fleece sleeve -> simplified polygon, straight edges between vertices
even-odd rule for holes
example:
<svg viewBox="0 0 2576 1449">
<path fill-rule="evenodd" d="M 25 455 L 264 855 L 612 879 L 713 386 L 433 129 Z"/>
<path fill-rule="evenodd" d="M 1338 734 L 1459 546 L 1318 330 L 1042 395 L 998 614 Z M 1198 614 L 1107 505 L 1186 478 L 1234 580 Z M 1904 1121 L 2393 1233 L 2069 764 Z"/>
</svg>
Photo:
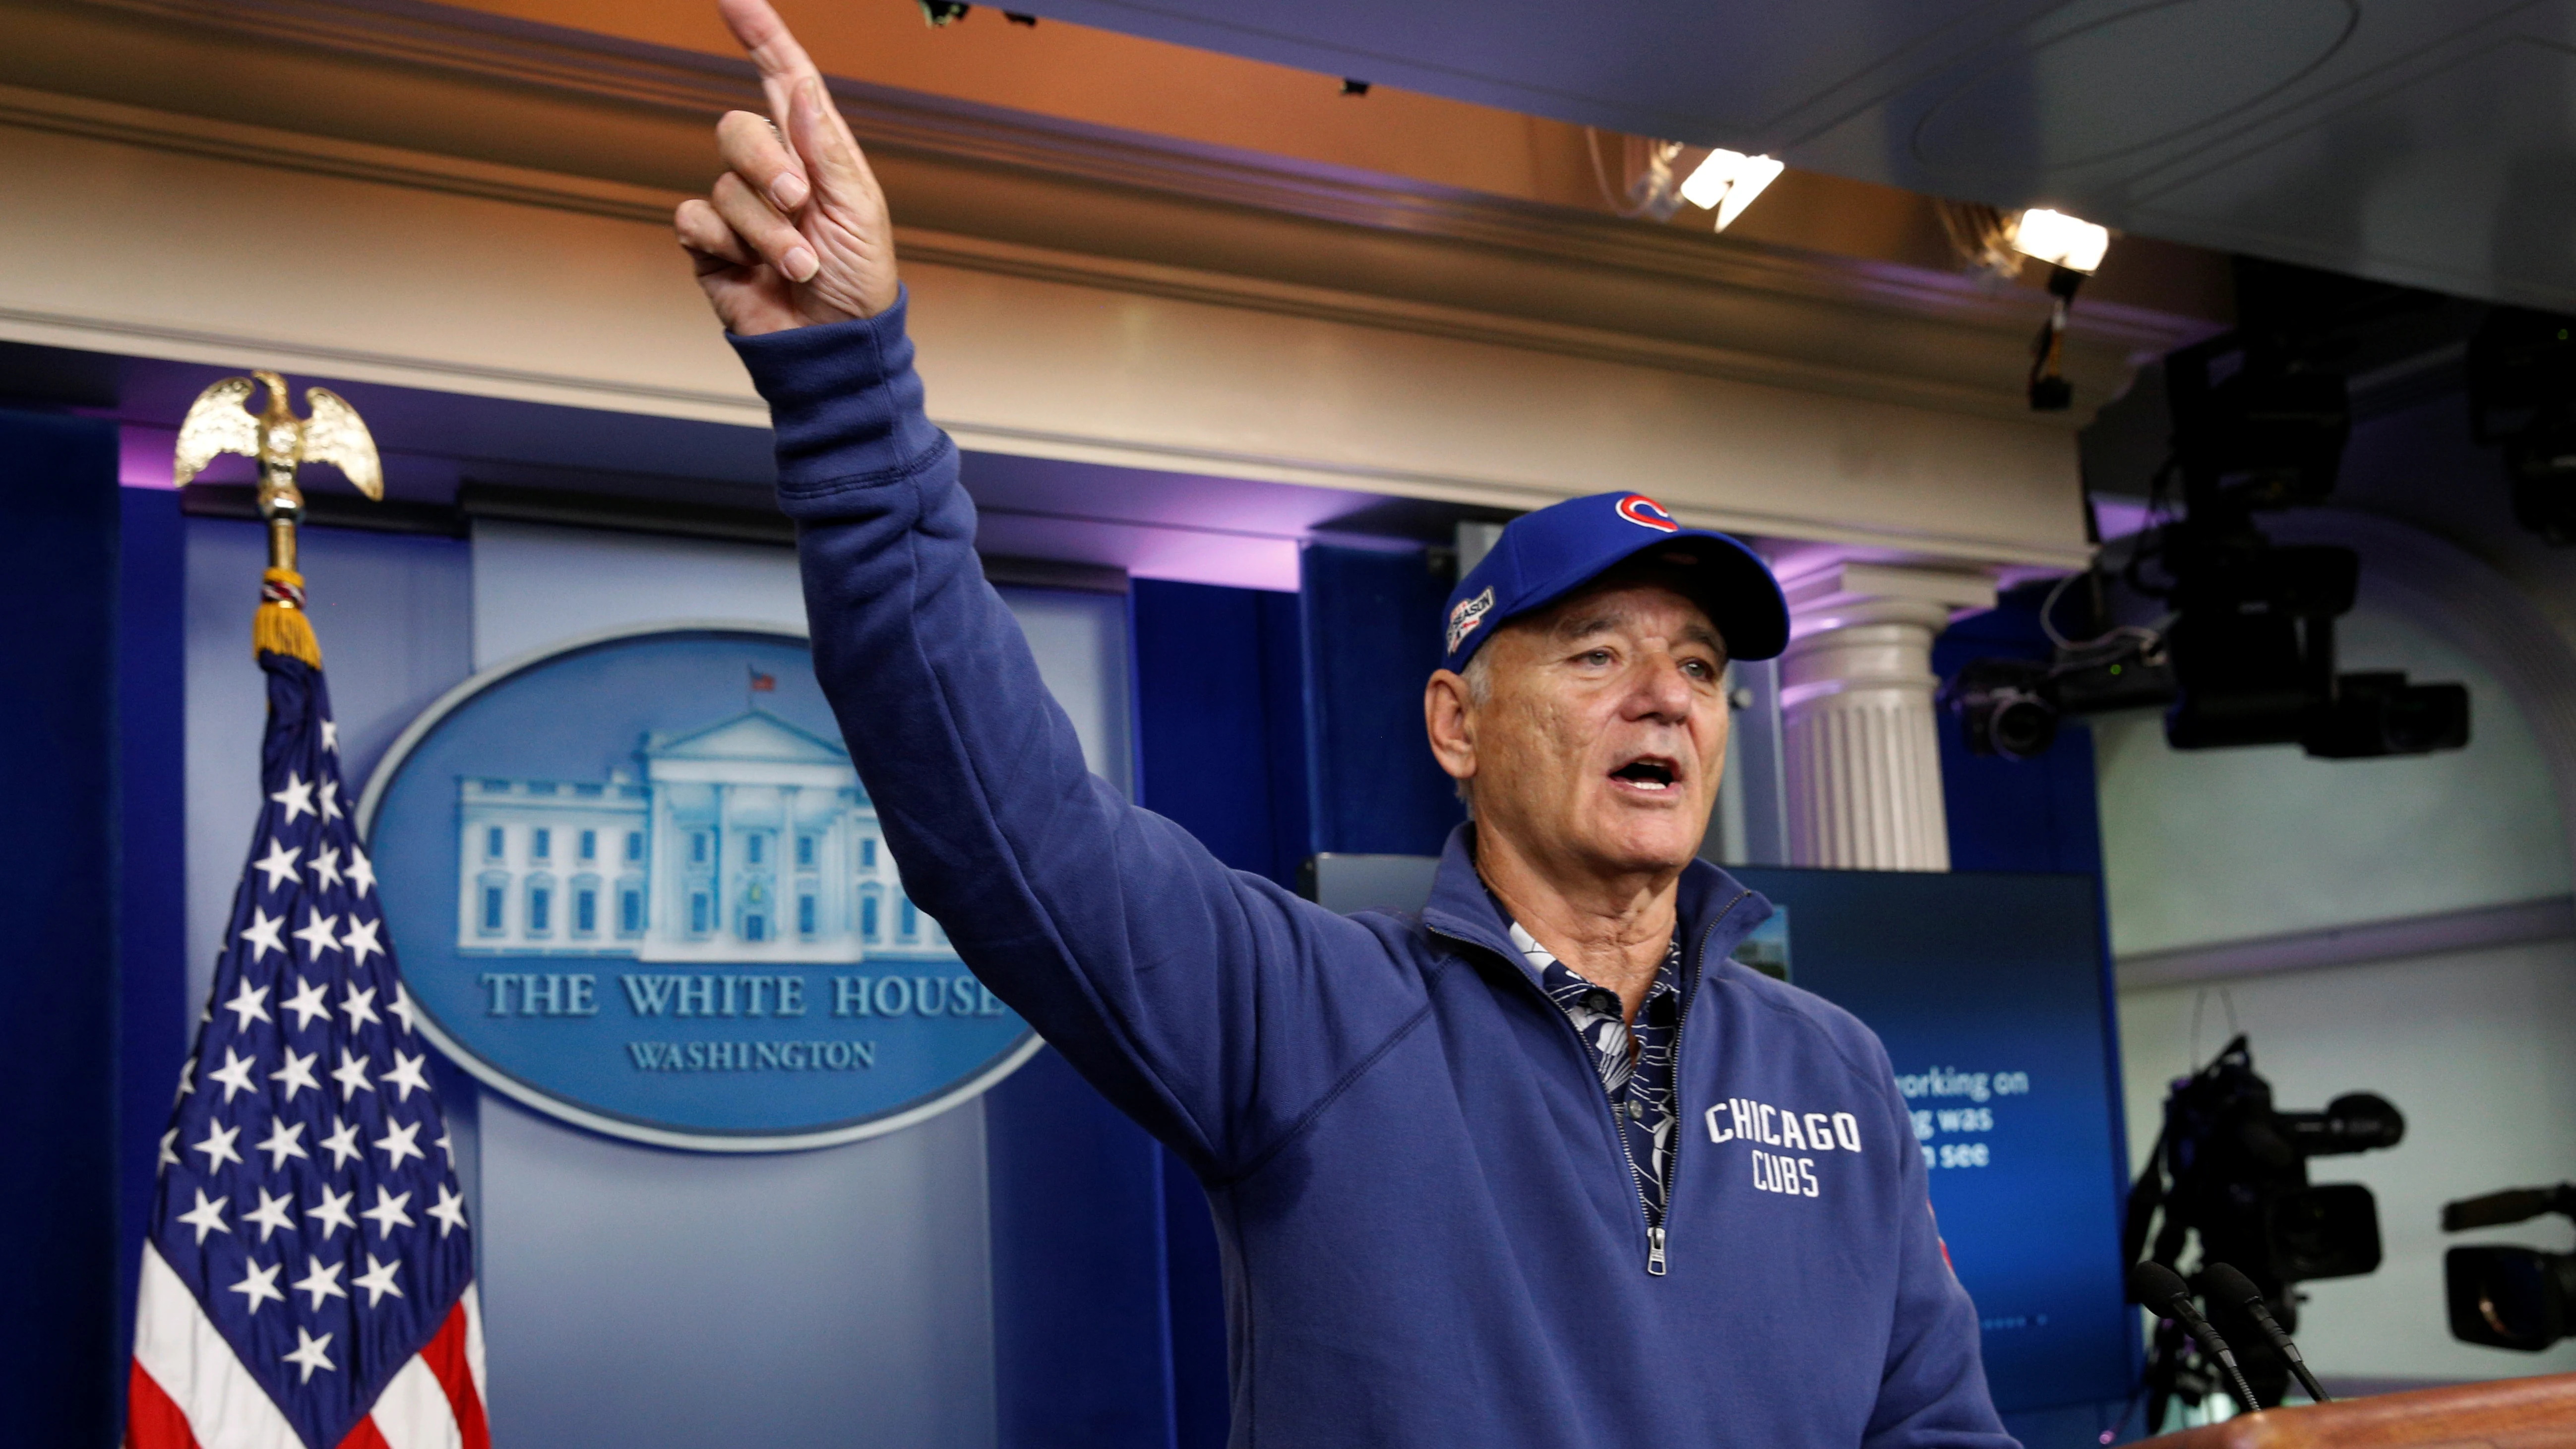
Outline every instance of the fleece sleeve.
<svg viewBox="0 0 2576 1449">
<path fill-rule="evenodd" d="M 1898 1240 L 1897 1299 L 1880 1390 L 1861 1449 L 2021 1449 L 2003 1428 L 1992 1403 L 1981 1360 L 1980 1330 L 1975 1307 L 1951 1268 L 1929 1200 L 1928 1176 L 1909 1132 L 1900 1157 L 1900 1221 L 1894 1225 Z M 1909 1115 L 1882 1052 L 1877 1060 L 1893 1121 L 1904 1123 Z"/>
<path fill-rule="evenodd" d="M 1215 860 L 1191 835 L 1088 774 L 1073 726 L 1045 689 L 1024 636 L 981 570 L 957 448 L 928 420 L 905 321 L 908 299 L 878 317 L 733 341 L 774 415 L 781 508 L 794 519 L 817 670 L 912 898 L 942 923 L 966 964 L 1112 1100 L 1215 1181 L 1231 1176 L 1294 1129 L 1335 1085 L 1427 1005 L 1420 976 L 1369 927 L 1323 910 Z"/>
</svg>

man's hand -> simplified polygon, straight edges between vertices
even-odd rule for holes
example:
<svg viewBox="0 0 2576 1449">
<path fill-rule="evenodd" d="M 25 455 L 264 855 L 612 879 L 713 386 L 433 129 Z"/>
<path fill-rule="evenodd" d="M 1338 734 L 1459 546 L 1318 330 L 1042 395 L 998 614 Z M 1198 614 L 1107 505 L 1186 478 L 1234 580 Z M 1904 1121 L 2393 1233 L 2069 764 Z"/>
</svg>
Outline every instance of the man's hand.
<svg viewBox="0 0 2576 1449">
<path fill-rule="evenodd" d="M 717 125 L 718 152 L 727 169 L 715 182 L 708 198 L 685 201 L 675 215 L 676 232 L 719 319 L 731 333 L 749 336 L 879 314 L 899 296 L 890 221 L 883 196 L 847 124 L 830 102 L 822 77 L 767 0 L 717 0 L 720 11 L 758 70 L 776 123 L 746 111 L 729 112 Z"/>
</svg>

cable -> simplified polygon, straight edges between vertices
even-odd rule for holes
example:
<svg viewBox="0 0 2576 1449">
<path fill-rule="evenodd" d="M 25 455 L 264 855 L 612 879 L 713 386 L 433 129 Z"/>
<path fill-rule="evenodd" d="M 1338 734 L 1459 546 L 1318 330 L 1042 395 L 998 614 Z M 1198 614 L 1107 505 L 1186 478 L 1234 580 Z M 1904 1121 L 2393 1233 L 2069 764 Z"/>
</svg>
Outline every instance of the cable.
<svg viewBox="0 0 2576 1449">
<path fill-rule="evenodd" d="M 1678 202 L 1677 195 L 1658 213 L 1658 203 L 1663 200 L 1650 185 L 1647 196 L 1636 197 L 1634 187 L 1625 199 L 1612 189 L 1598 151 L 1597 129 L 1586 125 L 1586 151 L 1600 194 L 1613 213 L 1623 219 L 1637 219 L 1652 216 L 1659 220 L 1667 219 Z M 1669 177 L 1669 162 L 1683 150 L 1679 142 L 1651 141 L 1664 165 L 1665 174 Z"/>
</svg>

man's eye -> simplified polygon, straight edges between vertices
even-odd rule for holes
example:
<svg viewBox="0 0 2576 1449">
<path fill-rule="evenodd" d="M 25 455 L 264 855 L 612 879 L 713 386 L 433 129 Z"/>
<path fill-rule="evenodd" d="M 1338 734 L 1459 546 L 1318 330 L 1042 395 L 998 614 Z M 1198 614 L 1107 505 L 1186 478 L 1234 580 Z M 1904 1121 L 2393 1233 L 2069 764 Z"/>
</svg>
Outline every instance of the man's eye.
<svg viewBox="0 0 2576 1449">
<path fill-rule="evenodd" d="M 1591 650 L 1580 656 L 1584 663 L 1597 665 L 1605 665 L 1611 663 L 1613 657 L 1610 651 L 1605 648 Z"/>
</svg>

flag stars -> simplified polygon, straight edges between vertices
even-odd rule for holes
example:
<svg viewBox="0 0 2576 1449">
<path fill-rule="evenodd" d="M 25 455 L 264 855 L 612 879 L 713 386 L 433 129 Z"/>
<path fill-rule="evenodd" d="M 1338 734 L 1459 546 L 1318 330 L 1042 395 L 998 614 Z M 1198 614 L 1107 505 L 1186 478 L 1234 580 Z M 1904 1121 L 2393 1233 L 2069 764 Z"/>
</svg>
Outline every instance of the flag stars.
<svg viewBox="0 0 2576 1449">
<path fill-rule="evenodd" d="M 425 1153 L 414 1144 L 422 1124 L 418 1122 L 407 1125 L 392 1124 L 389 1119 L 388 1135 L 374 1144 L 377 1150 L 385 1152 L 388 1157 L 387 1171 L 399 1170 L 406 1156 L 425 1160 Z"/>
<path fill-rule="evenodd" d="M 297 1329 L 298 1348 L 284 1356 L 284 1362 L 299 1365 L 301 1369 L 300 1383 L 308 1383 L 315 1370 L 336 1371 L 336 1367 L 327 1356 L 326 1351 L 333 1335 L 326 1332 L 317 1338 L 299 1325 Z"/>
<path fill-rule="evenodd" d="M 268 953 L 284 954 L 284 949 L 281 932 L 286 922 L 285 916 L 271 917 L 254 905 L 254 921 L 239 932 L 236 942 L 253 947 L 252 965 L 260 962 Z"/>
<path fill-rule="evenodd" d="M 268 842 L 268 854 L 251 863 L 251 869 L 268 876 L 268 889 L 274 890 L 290 881 L 302 886 L 305 878 L 295 870 L 295 858 L 305 853 L 300 849 L 288 850 L 283 840 L 271 835 Z"/>
<path fill-rule="evenodd" d="M 230 1291 L 243 1294 L 247 1301 L 245 1313 L 254 1316 L 265 1301 L 285 1302 L 285 1294 L 275 1286 L 275 1281 L 282 1269 L 283 1262 L 263 1267 L 253 1258 L 245 1263 L 245 1278 L 230 1287 Z"/>
<path fill-rule="evenodd" d="M 320 1142 L 321 1147 L 333 1154 L 333 1166 L 335 1170 L 345 1165 L 347 1161 L 363 1157 L 363 1151 L 356 1145 L 360 1127 L 354 1122 L 341 1122 L 335 1119 L 334 1131 Z"/>
<path fill-rule="evenodd" d="M 395 1226 L 409 1227 L 414 1225 L 414 1221 L 405 1209 L 412 1193 L 390 1194 L 381 1183 L 376 1187 L 377 1199 L 376 1204 L 357 1215 L 377 1224 L 381 1240 L 388 1238 Z"/>
<path fill-rule="evenodd" d="M 296 1024 L 298 1031 L 309 1027 L 314 1017 L 329 1015 L 325 986 L 322 982 L 305 979 L 300 981 L 298 992 L 280 1003 L 281 1009 L 295 1013 L 298 1019 Z M 281 921 L 271 923 L 272 934 Z"/>
<path fill-rule="evenodd" d="M 308 1254 L 308 1273 L 291 1285 L 294 1291 L 305 1293 L 312 1297 L 311 1309 L 317 1313 L 327 1297 L 348 1297 L 346 1289 L 338 1282 L 345 1263 L 322 1264 L 316 1255 Z"/>
<path fill-rule="evenodd" d="M 311 863 L 316 889 L 329 889 L 342 885 L 344 877 L 338 863 L 341 852 L 335 847 L 317 850 Z"/>
<path fill-rule="evenodd" d="M 296 768 L 266 774 L 259 821 L 224 945 L 229 983 L 198 999 L 201 1006 L 172 1119 L 155 1147 L 166 1190 L 155 1212 L 154 1233 L 174 1262 L 194 1265 L 190 1280 L 201 1307 L 255 1325 L 268 1304 L 281 1305 L 276 1327 L 255 1328 L 236 1346 L 262 1378 L 332 1397 L 375 1367 L 372 1333 L 411 1330 L 413 1249 L 430 1250 L 426 1228 L 471 1242 L 466 1203 L 452 1171 L 457 1154 L 437 1104 L 417 1003 L 395 977 L 393 936 L 378 910 L 376 868 L 352 835 L 357 802 L 339 776 L 340 731 L 325 714 L 317 680 L 293 710 L 282 705 L 270 725 L 267 758 Z M 387 1058 L 378 1061 L 369 1027 L 381 1027 Z M 305 1249 L 303 1276 L 289 1280 L 298 1249 Z M 348 1324 L 363 1302 L 368 1329 Z M 358 1108 L 360 1094 L 374 1094 L 375 1107 Z M 283 1061 L 267 1064 L 273 1037 Z M 192 1228 L 193 1253 L 178 1233 Z"/>
<path fill-rule="evenodd" d="M 225 1101 L 228 1105 L 239 1092 L 252 1089 L 256 1058 L 244 1058 L 228 1045 L 225 1050 L 226 1060 L 222 1067 L 207 1073 L 208 1079 L 225 1086 Z"/>
<path fill-rule="evenodd" d="M 323 954 L 340 949 L 337 933 L 339 919 L 337 915 L 321 913 L 307 906 L 308 919 L 306 925 L 293 933 L 296 938 L 306 943 L 308 961 L 318 961 Z"/>
<path fill-rule="evenodd" d="M 309 1160 L 309 1155 L 300 1141 L 306 1125 L 301 1122 L 290 1123 L 281 1117 L 272 1120 L 272 1127 L 267 1137 L 257 1144 L 255 1149 L 269 1154 L 271 1158 L 270 1172 L 281 1170 L 286 1160 L 290 1157 Z"/>
<path fill-rule="evenodd" d="M 195 1244 L 202 1246 L 210 1232 L 230 1233 L 231 1229 L 223 1220 L 223 1200 L 209 1200 L 202 1188 L 194 1189 L 196 1204 L 190 1212 L 178 1215 L 177 1221 L 193 1227 L 196 1232 Z"/>
<path fill-rule="evenodd" d="M 382 1080 L 387 1086 L 399 1089 L 398 1100 L 407 1104 L 411 1090 L 428 1091 L 428 1084 L 422 1074 L 426 1058 L 426 1053 L 408 1056 L 398 1049 L 393 1052 L 395 1067 L 383 1075 Z"/>
<path fill-rule="evenodd" d="M 283 1084 L 284 1102 L 292 1104 L 298 1091 L 304 1089 L 318 1090 L 318 1081 L 313 1072 L 319 1053 L 298 1053 L 290 1046 L 283 1048 L 284 1064 L 281 1069 L 271 1074 L 271 1078 Z"/>
<path fill-rule="evenodd" d="M 255 987 L 245 978 L 240 983 L 233 999 L 225 1003 L 223 1009 L 234 1012 L 237 1017 L 237 1032 L 246 1032 L 253 1020 L 265 1022 L 273 1020 L 265 1004 L 270 989 L 264 986 Z"/>
<path fill-rule="evenodd" d="M 372 1092 L 376 1089 L 367 1076 L 367 1059 L 355 1056 L 344 1046 L 341 1050 L 342 1063 L 329 1074 L 342 1087 L 344 1104 L 353 1098 L 356 1092 L 363 1090 Z"/>
<path fill-rule="evenodd" d="M 294 1226 L 289 1212 L 292 1202 L 292 1194 L 273 1195 L 262 1185 L 257 1189 L 260 1201 L 256 1207 L 241 1218 L 244 1225 L 257 1224 L 262 1228 L 261 1241 L 264 1245 L 276 1230 L 293 1232 Z"/>
<path fill-rule="evenodd" d="M 321 1233 L 327 1245 L 336 1229 L 345 1228 L 356 1232 L 355 1220 L 349 1211 L 354 1195 L 353 1191 L 334 1192 L 326 1185 L 320 1190 L 318 1206 L 306 1210 L 306 1218 L 320 1221 Z"/>
<path fill-rule="evenodd" d="M 284 807 L 286 814 L 285 823 L 291 825 L 302 814 L 315 813 L 313 802 L 313 784 L 304 780 L 296 773 L 290 770 L 287 785 L 279 791 L 271 793 L 268 798 Z"/>
<path fill-rule="evenodd" d="M 352 1286 L 369 1291 L 369 1308 L 376 1307 L 384 1296 L 403 1297 L 403 1293 L 393 1280 L 400 1267 L 401 1259 L 399 1253 L 394 1260 L 381 1262 L 371 1253 L 366 1255 L 370 1271 L 353 1279 Z"/>
<path fill-rule="evenodd" d="M 427 1209 L 428 1214 L 440 1223 L 440 1236 L 442 1241 L 451 1231 L 465 1227 L 465 1216 L 463 1200 L 448 1183 L 440 1183 L 437 1201 Z"/>
<path fill-rule="evenodd" d="M 192 1145 L 192 1150 L 205 1154 L 207 1158 L 205 1172 L 210 1176 L 221 1169 L 226 1161 L 239 1164 L 244 1162 L 234 1143 L 240 1134 L 239 1127 L 224 1127 L 209 1121 L 208 1135 L 203 1141 Z"/>
</svg>

